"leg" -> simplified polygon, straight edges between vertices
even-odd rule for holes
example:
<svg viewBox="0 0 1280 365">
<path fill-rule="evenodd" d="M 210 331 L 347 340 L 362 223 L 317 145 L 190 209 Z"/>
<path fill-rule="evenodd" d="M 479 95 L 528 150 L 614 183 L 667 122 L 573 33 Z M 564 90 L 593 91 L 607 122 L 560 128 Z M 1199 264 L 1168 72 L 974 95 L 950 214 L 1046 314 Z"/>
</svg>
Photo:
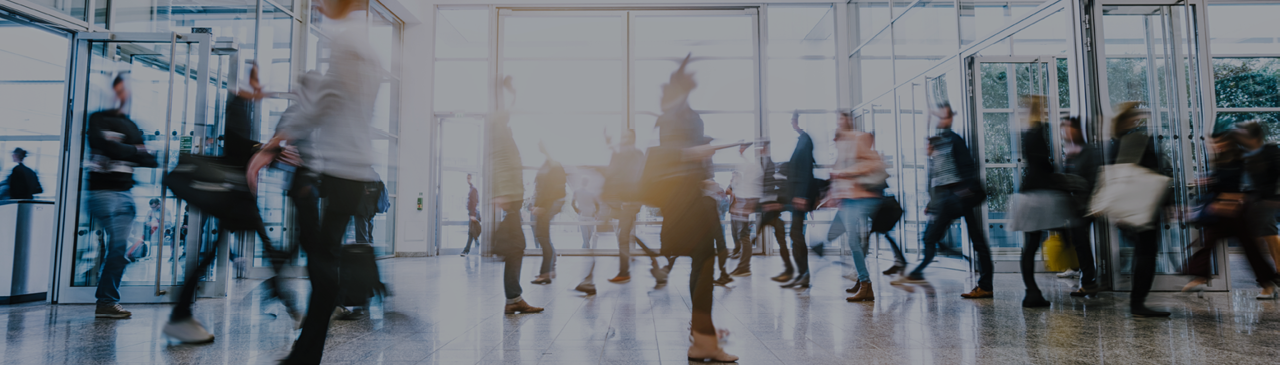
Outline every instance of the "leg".
<svg viewBox="0 0 1280 365">
<path fill-rule="evenodd" d="M 945 236 L 949 227 L 954 219 L 953 215 L 942 212 L 938 212 L 931 216 L 926 226 L 922 239 L 923 251 L 924 249 L 922 260 L 916 268 L 908 275 L 913 278 L 923 278 L 924 269 L 930 264 L 936 255 L 937 245 Z"/>
<path fill-rule="evenodd" d="M 900 267 L 905 267 L 907 263 L 903 251 L 890 232 L 886 232 L 882 235 L 889 243 L 894 254 L 895 258 L 895 266 Z"/>
<path fill-rule="evenodd" d="M 112 306 L 118 304 L 121 299 L 119 289 L 123 274 L 130 261 L 125 257 L 128 246 L 127 240 L 136 212 L 131 193 L 127 192 L 100 190 L 101 191 L 90 191 L 89 209 L 94 219 L 100 221 L 107 237 L 103 262 L 99 276 L 99 281 L 95 295 L 99 306 Z"/>
<path fill-rule="evenodd" d="M 620 258 L 620 268 L 618 276 L 630 276 L 629 272 L 631 259 L 630 252 L 632 246 L 634 225 L 639 208 L 639 205 L 629 204 L 623 204 L 622 208 L 613 210 L 617 213 L 616 219 L 618 220 L 617 233 Z"/>
<path fill-rule="evenodd" d="M 1156 260 L 1158 252 L 1159 231 L 1155 229 L 1151 229 L 1141 232 L 1126 232 L 1130 237 L 1135 238 L 1133 265 L 1133 287 L 1131 293 L 1131 308 L 1145 308 L 1145 300 L 1150 290 L 1154 280 Z"/>
<path fill-rule="evenodd" d="M 264 301 L 273 297 L 279 299 L 289 313 L 296 320 L 301 320 L 301 314 L 298 310 L 294 294 L 288 289 L 284 281 L 284 269 L 288 264 L 288 260 L 293 256 L 288 249 L 281 249 L 272 242 L 266 234 L 265 228 L 260 226 L 256 232 L 263 243 L 264 254 L 269 261 L 275 274 L 265 281 L 269 292 Z"/>
<path fill-rule="evenodd" d="M 506 242 L 516 242 L 519 246 L 524 247 L 526 241 L 521 223 L 521 215 L 517 204 L 509 204 L 499 225 L 494 233 L 494 239 Z M 519 277 L 523 256 L 523 248 L 512 254 L 503 257 L 504 265 L 504 291 L 507 299 L 506 304 L 513 304 L 521 301 L 522 288 L 519 282 Z"/>
<path fill-rule="evenodd" d="M 580 221 L 579 229 L 582 236 L 583 242 L 582 248 L 587 249 L 593 248 L 591 246 L 592 237 L 594 237 L 595 231 L 594 219 L 590 219 L 591 224 L 586 224 L 587 220 Z"/>
<path fill-rule="evenodd" d="M 369 244 L 373 243 L 372 224 L 373 215 L 367 216 L 355 216 L 354 227 L 355 225 L 355 235 L 356 243 L 364 243 Z"/>
<path fill-rule="evenodd" d="M 782 210 L 777 211 L 773 211 L 762 214 L 761 229 L 759 236 L 763 239 L 762 233 L 765 226 L 772 228 L 773 234 L 779 247 L 779 252 L 784 262 L 785 269 L 783 276 L 794 273 L 794 268 L 792 264 L 790 252 L 787 248 L 787 238 L 785 225 L 781 218 Z"/>
<path fill-rule="evenodd" d="M 968 234 L 970 238 L 978 260 L 980 272 L 979 282 L 978 287 L 990 293 L 993 289 L 993 285 L 994 265 L 990 249 L 987 242 L 983 225 L 983 221 L 980 217 L 977 209 L 968 209 L 960 208 L 964 210 L 963 214 L 966 223 Z"/>
<path fill-rule="evenodd" d="M 542 213 L 535 216 L 534 234 L 536 242 L 541 246 L 543 259 L 540 271 L 540 276 L 548 276 L 553 269 L 554 259 L 554 248 L 551 242 L 550 235 L 550 222 L 554 214 L 544 210 Z"/>
<path fill-rule="evenodd" d="M 797 272 L 802 275 L 809 274 L 808 257 L 808 247 L 805 238 L 805 226 L 806 212 L 798 210 L 792 210 L 792 218 L 789 235 L 790 235 Z"/>
<path fill-rule="evenodd" d="M 1035 231 L 1033 232 L 1024 232 L 1025 241 L 1021 253 L 1020 262 L 1021 276 L 1027 291 L 1040 291 L 1034 277 L 1034 270 L 1035 254 L 1040 248 L 1043 236 L 1043 231 Z"/>
<path fill-rule="evenodd" d="M 327 193 L 327 201 L 318 233 L 315 240 L 302 240 L 303 248 L 307 254 L 309 279 L 313 288 L 307 315 L 304 321 L 302 331 L 287 361 L 289 363 L 319 363 L 322 356 L 331 316 L 338 303 L 340 288 L 340 254 L 343 236 L 346 232 L 346 226 L 353 216 L 364 188 L 363 182 L 327 177 L 323 178 L 323 186 Z"/>
<path fill-rule="evenodd" d="M 826 241 L 831 242 L 835 240 L 845 233 L 846 231 L 841 213 L 837 210 L 828 231 Z"/>
<path fill-rule="evenodd" d="M 1070 239 L 1076 251 L 1080 266 L 1081 275 L 1080 280 L 1081 287 L 1093 286 L 1096 282 L 1096 267 L 1094 261 L 1090 231 L 1091 231 L 1092 218 L 1086 218 L 1084 222 L 1070 229 Z"/>
<path fill-rule="evenodd" d="M 206 251 L 201 253 L 198 264 L 193 267 L 187 267 L 182 288 L 177 302 L 171 313 L 170 322 L 176 322 L 188 319 L 193 316 L 191 307 L 195 300 L 197 287 L 216 258 L 218 248 L 224 246 L 231 236 L 230 232 L 224 231 L 219 234 L 220 237 L 218 241 L 210 245 Z"/>
<path fill-rule="evenodd" d="M 866 221 L 870 212 L 871 203 L 878 203 L 878 200 L 870 199 L 845 199 L 840 204 L 841 217 L 843 218 L 843 225 L 849 234 L 850 238 L 849 243 L 852 259 L 857 275 L 858 282 L 870 282 L 870 275 L 865 261 L 865 257 L 862 247 L 862 241 L 866 227 Z"/>
</svg>

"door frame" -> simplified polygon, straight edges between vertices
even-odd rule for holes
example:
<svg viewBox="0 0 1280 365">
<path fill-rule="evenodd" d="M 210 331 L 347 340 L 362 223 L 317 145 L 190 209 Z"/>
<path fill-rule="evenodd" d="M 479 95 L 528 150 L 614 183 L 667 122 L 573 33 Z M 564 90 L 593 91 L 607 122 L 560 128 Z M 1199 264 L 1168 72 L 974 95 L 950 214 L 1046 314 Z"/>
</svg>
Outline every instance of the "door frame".
<svg viewBox="0 0 1280 365">
<path fill-rule="evenodd" d="M 170 59 L 173 63 L 177 42 L 183 42 L 196 49 L 197 80 L 205 81 L 210 79 L 209 63 L 213 40 L 210 33 L 120 33 L 86 32 L 75 34 L 71 43 L 69 77 L 70 83 L 67 88 L 68 110 L 65 114 L 59 195 L 59 200 L 70 204 L 58 204 L 56 240 L 50 302 L 67 304 L 94 303 L 96 286 L 72 286 L 76 256 L 75 244 L 78 233 L 84 168 L 85 138 L 84 132 L 87 123 L 90 68 L 92 61 L 92 42 L 171 43 Z M 162 275 L 156 275 L 154 285 L 133 285 L 120 287 L 121 299 L 128 303 L 169 303 L 178 301 L 181 285 L 161 285 Z M 229 245 L 218 253 L 213 281 L 199 287 L 197 295 L 201 297 L 226 296 L 230 272 Z M 203 126 L 206 122 L 210 84 L 205 82 L 196 86 L 194 125 Z M 197 264 L 204 234 L 202 230 L 192 230 L 186 248 L 186 266 L 191 267 Z M 175 67 L 170 67 L 169 98 L 165 119 L 166 127 L 173 124 L 174 89 L 177 75 Z M 194 141 L 204 141 L 205 128 L 194 128 Z M 156 246 L 156 271 L 163 269 L 158 259 L 163 253 L 163 244 Z M 202 222 L 201 215 L 196 209 L 189 214 L 189 222 Z M 161 227 L 165 225 L 168 204 L 161 203 Z M 169 150 L 167 145 L 160 168 L 167 168 Z M 193 143 L 193 151 L 203 154 L 203 143 Z M 168 199 L 168 189 L 162 189 L 162 201 Z"/>
<path fill-rule="evenodd" d="M 1207 36 L 1206 0 L 1119 0 L 1093 3 L 1092 7 L 1084 6 L 1096 20 L 1090 22 L 1094 29 L 1089 42 L 1095 45 L 1088 60 L 1094 64 L 1096 85 L 1091 91 L 1098 93 L 1093 98 L 1098 104 L 1095 114 L 1096 119 L 1090 127 L 1099 129 L 1096 135 L 1105 140 L 1111 137 L 1104 121 L 1113 113 L 1109 91 L 1105 46 L 1104 7 L 1127 6 L 1157 6 L 1169 8 L 1183 7 L 1182 18 L 1174 20 L 1177 15 L 1167 14 L 1172 29 L 1161 35 L 1165 42 L 1170 42 L 1169 32 L 1176 35 L 1167 49 L 1175 52 L 1164 57 L 1172 59 L 1176 69 L 1187 69 L 1192 75 L 1178 71 L 1174 72 L 1174 84 L 1171 100 L 1188 100 L 1187 105 L 1180 102 L 1168 104 L 1169 115 L 1193 116 L 1197 118 L 1187 131 L 1184 123 L 1170 123 L 1171 133 L 1179 149 L 1175 160 L 1168 163 L 1175 168 L 1175 181 L 1192 182 L 1197 171 L 1208 171 L 1204 140 L 1210 132 L 1215 115 L 1215 108 L 1211 61 Z M 1100 218 L 1097 229 L 1105 232 L 1107 248 L 1100 248 L 1099 255 L 1109 255 L 1099 263 L 1109 262 L 1111 267 L 1099 269 L 1099 276 L 1108 275 L 1115 291 L 1129 291 L 1132 287 L 1132 274 L 1124 274 L 1121 269 L 1129 260 L 1120 260 L 1120 233 L 1116 227 Z M 1229 291 L 1231 287 L 1230 262 L 1226 245 L 1216 245 L 1213 262 L 1218 271 L 1206 285 L 1208 291 Z M 1191 279 L 1189 275 L 1156 273 L 1151 291 L 1178 291 Z M 1201 188 L 1180 183 L 1171 193 L 1178 206 L 1186 207 L 1194 204 L 1194 199 L 1204 193 Z M 1187 242 L 1166 243 L 1166 245 L 1184 245 L 1204 237 L 1199 229 L 1181 222 L 1167 222 L 1167 229 L 1179 230 Z M 1152 136 L 1159 136 L 1156 123 L 1147 123 Z M 1193 59 L 1196 67 L 1187 68 Z M 1152 32 L 1148 30 L 1147 37 L 1151 38 Z M 1152 94 L 1148 98 L 1160 97 Z M 1196 134 L 1200 135 L 1198 144 Z"/>
<path fill-rule="evenodd" d="M 1046 105 L 1051 121 L 1044 121 L 1049 125 L 1052 156 L 1055 162 L 1063 161 L 1060 138 L 1061 134 L 1060 128 L 1055 118 L 1061 118 L 1057 75 L 1057 59 L 1067 59 L 1067 55 L 1043 55 L 1039 56 L 970 56 L 972 95 L 970 102 L 974 135 L 972 145 L 978 146 L 977 155 L 981 156 L 987 148 L 983 136 L 975 134 L 983 132 L 982 115 L 987 109 L 982 106 L 981 67 L 983 63 L 1010 64 L 1040 64 L 1045 66 L 1046 92 Z M 1020 149 L 1010 151 L 1012 162 L 994 164 L 987 162 L 983 158 L 975 157 L 983 181 L 987 181 L 987 168 L 991 165 L 1001 165 L 992 167 L 1009 167 L 1014 169 L 1015 190 L 1020 183 L 1023 164 L 1019 155 Z M 981 216 L 984 223 L 984 237 L 991 237 L 991 227 L 996 224 L 1007 224 L 1009 219 L 990 219 L 988 204 L 984 203 L 981 207 Z M 1020 260 L 994 260 L 995 273 L 1021 273 Z M 1015 126 L 1020 109 L 1015 100 L 1009 99 L 1010 136 L 1016 139 L 1021 128 Z M 1010 97 L 1015 96 L 1017 89 L 1016 70 L 1010 69 L 1012 77 L 1008 79 L 1008 88 Z M 1044 263 L 1044 251 L 1042 250 L 1035 263 L 1035 271 L 1039 273 L 1047 273 Z"/>
</svg>

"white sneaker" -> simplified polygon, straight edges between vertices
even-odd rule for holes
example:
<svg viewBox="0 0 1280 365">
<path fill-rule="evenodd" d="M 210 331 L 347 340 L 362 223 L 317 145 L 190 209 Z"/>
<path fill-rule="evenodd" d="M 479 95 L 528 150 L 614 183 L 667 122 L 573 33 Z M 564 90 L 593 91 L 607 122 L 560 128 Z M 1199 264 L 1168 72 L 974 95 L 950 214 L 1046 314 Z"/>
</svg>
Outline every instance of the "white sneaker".
<svg viewBox="0 0 1280 365">
<path fill-rule="evenodd" d="M 1057 273 L 1057 277 L 1062 278 L 1076 278 L 1080 276 L 1080 272 L 1076 270 L 1070 269 L 1066 271 L 1058 274 Z"/>
<path fill-rule="evenodd" d="M 210 343 L 214 341 L 214 336 L 207 331 L 194 317 L 176 322 L 169 321 L 164 327 L 162 331 L 165 335 L 173 338 L 183 343 L 194 344 Z"/>
</svg>

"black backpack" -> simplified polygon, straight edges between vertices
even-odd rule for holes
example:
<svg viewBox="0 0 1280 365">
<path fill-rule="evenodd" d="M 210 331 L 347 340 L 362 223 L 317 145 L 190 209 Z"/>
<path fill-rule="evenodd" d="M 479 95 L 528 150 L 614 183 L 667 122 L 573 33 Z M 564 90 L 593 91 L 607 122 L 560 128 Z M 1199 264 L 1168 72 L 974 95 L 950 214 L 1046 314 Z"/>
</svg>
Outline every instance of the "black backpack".
<svg viewBox="0 0 1280 365">
<path fill-rule="evenodd" d="M 881 198 L 881 202 L 872 219 L 871 230 L 872 233 L 887 233 L 891 231 L 901 219 L 904 211 L 895 196 L 890 195 Z"/>
</svg>

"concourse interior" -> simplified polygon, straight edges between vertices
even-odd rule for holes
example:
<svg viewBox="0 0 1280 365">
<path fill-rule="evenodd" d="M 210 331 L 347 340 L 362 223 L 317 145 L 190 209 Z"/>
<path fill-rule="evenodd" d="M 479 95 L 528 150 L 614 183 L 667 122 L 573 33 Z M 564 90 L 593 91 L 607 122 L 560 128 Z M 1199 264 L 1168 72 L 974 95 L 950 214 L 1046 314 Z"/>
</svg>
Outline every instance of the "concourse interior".
<svg viewBox="0 0 1280 365">
<path fill-rule="evenodd" d="M 0 322 L 7 325 L 0 364 L 657 364 L 732 360 L 745 364 L 1259 364 L 1279 362 L 1280 276 L 1269 279 L 1280 262 L 1280 96 L 1280 26 L 1280 0 L 255 0 L 0 0 L 0 193 Z M 1161 176 L 1114 199 L 1089 200 L 1106 177 L 1086 177 L 1103 164 Z M 1112 203 L 1150 192 L 1148 221 L 1122 223 Z M 1131 163 L 1122 141 L 1145 143 Z"/>
</svg>

